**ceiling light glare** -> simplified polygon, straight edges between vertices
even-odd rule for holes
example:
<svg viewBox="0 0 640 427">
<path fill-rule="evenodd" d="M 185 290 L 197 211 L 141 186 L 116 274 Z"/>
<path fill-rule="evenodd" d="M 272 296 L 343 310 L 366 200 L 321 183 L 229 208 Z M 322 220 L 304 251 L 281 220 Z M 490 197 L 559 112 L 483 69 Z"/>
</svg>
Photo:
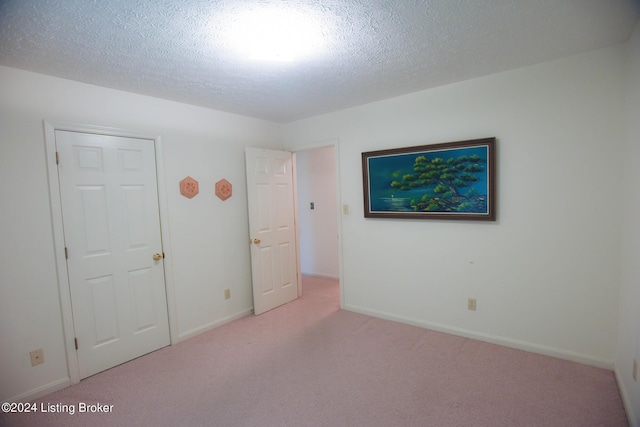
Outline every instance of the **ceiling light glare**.
<svg viewBox="0 0 640 427">
<path fill-rule="evenodd" d="M 231 29 L 230 41 L 235 50 L 244 57 L 253 60 L 291 62 L 301 57 L 317 53 L 325 45 L 319 23 L 314 19 L 313 15 L 294 10 L 278 9 L 257 9 L 245 12 L 236 18 Z"/>
</svg>

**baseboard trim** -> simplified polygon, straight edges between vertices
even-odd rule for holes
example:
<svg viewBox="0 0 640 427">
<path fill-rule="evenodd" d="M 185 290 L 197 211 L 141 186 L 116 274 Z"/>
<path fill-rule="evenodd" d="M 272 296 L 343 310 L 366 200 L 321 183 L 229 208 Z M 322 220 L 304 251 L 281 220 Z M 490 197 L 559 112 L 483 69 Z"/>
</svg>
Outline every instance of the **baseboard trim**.
<svg viewBox="0 0 640 427">
<path fill-rule="evenodd" d="M 321 278 L 336 280 L 340 280 L 338 276 L 329 275 L 318 273 L 301 272 L 302 276 L 316 277 Z"/>
<path fill-rule="evenodd" d="M 633 406 L 630 399 L 626 388 L 622 379 L 622 375 L 619 370 L 617 366 L 614 366 L 614 373 L 620 393 L 625 411 L 629 422 L 630 427 L 640 427 L 640 416 L 636 417 L 634 413 Z"/>
<path fill-rule="evenodd" d="M 69 377 L 65 377 L 60 379 L 28 391 L 8 399 L 4 402 L 29 402 L 57 391 L 65 388 L 71 385 L 71 381 Z"/>
<path fill-rule="evenodd" d="M 201 326 L 182 333 L 178 333 L 178 343 L 194 337 L 208 331 L 219 327 L 226 324 L 244 317 L 252 313 L 253 311 L 253 306 L 240 312 Z"/>
<path fill-rule="evenodd" d="M 477 332 L 460 328 L 414 319 L 352 305 L 344 305 L 345 310 L 367 315 L 378 318 L 394 321 L 454 335 L 508 347 L 530 352 L 572 361 L 606 369 L 613 370 L 613 361 L 601 360 L 590 356 L 551 347 L 526 342 Z"/>
</svg>

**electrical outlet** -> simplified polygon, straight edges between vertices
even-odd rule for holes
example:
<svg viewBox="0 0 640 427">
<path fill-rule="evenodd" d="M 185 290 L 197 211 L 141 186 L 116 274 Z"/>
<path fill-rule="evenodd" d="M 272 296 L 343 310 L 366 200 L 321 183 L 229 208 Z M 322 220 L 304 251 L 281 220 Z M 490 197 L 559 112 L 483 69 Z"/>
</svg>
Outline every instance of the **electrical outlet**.
<svg viewBox="0 0 640 427">
<path fill-rule="evenodd" d="M 638 366 L 637 359 L 634 359 L 633 362 L 632 376 L 635 383 L 638 379 Z"/>
<path fill-rule="evenodd" d="M 226 289 L 225 288 L 224 293 L 225 300 L 227 300 L 231 298 L 231 294 L 230 289 Z"/>
<path fill-rule="evenodd" d="M 34 366 L 44 363 L 44 360 L 43 349 L 38 349 L 30 352 L 31 363 L 33 367 Z"/>
<path fill-rule="evenodd" d="M 474 298 L 468 298 L 468 310 L 475 311 L 476 311 L 476 299 Z"/>
</svg>

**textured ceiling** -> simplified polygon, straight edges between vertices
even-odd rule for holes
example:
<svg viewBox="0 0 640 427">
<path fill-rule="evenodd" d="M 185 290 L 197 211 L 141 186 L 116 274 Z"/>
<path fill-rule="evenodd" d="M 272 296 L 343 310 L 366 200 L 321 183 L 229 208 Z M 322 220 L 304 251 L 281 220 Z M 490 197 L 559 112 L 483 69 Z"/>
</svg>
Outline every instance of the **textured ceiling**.
<svg viewBox="0 0 640 427">
<path fill-rule="evenodd" d="M 286 122 L 454 82 L 554 59 L 626 41 L 639 17 L 636 0 L 257 0 L 0 0 L 0 61 L 2 65 L 279 122 Z M 278 10 L 291 7 L 315 19 L 322 31 L 324 48 L 313 55 L 302 56 L 291 62 L 261 62 L 237 56 L 227 37 L 238 17 L 247 11 L 269 6 Z"/>
</svg>

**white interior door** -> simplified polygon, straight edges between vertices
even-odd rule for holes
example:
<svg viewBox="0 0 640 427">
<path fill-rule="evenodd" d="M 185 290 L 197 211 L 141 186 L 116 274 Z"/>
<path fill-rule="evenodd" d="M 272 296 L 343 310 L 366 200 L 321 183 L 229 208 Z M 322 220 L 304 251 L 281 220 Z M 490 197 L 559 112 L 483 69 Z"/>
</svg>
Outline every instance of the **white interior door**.
<svg viewBox="0 0 640 427">
<path fill-rule="evenodd" d="M 154 141 L 150 140 L 56 130 L 55 140 L 58 157 L 58 171 L 68 274 L 80 377 L 84 378 L 170 344 L 160 228 Z"/>
<path fill-rule="evenodd" d="M 295 215 L 292 160 L 291 152 L 252 148 L 246 148 L 246 163 L 250 242 L 254 303 L 254 311 L 257 315 L 298 298 L 297 249 L 295 231 Z"/>
</svg>

